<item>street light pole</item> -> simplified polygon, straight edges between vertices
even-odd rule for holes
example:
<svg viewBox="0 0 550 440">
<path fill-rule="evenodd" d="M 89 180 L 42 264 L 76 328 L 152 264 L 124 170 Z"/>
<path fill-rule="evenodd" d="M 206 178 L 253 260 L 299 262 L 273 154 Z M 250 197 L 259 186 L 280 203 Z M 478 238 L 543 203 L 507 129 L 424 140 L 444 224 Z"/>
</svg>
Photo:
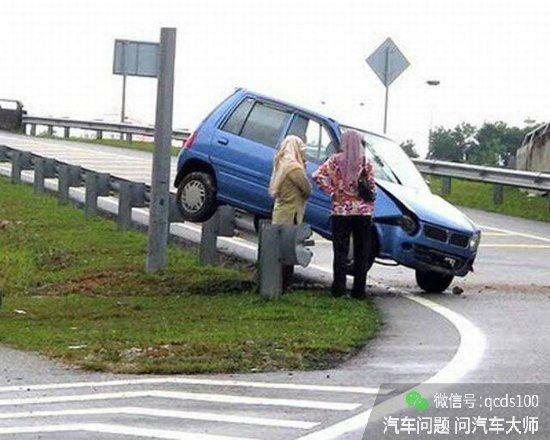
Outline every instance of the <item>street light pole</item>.
<svg viewBox="0 0 550 440">
<path fill-rule="evenodd" d="M 431 97 L 430 102 L 430 113 L 429 132 L 428 147 L 430 150 L 431 146 L 432 137 L 433 123 L 433 97 Z M 426 84 L 431 87 L 435 87 L 439 85 L 441 81 L 433 79 L 432 80 L 428 80 L 427 79 Z"/>
</svg>

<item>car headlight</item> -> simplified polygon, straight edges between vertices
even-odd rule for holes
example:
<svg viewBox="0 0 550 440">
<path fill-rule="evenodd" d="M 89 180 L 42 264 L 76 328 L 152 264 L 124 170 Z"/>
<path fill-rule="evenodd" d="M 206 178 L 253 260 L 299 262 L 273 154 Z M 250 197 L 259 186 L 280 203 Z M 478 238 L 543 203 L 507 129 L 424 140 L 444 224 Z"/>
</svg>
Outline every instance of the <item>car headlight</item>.
<svg viewBox="0 0 550 440">
<path fill-rule="evenodd" d="M 406 214 L 404 215 L 398 219 L 398 223 L 401 228 L 409 235 L 414 235 L 418 230 L 418 224 L 414 218 Z"/>
<path fill-rule="evenodd" d="M 470 250 L 475 251 L 476 251 L 479 245 L 481 237 L 481 233 L 479 232 L 475 232 L 470 239 L 469 244 L 469 246 Z"/>
</svg>

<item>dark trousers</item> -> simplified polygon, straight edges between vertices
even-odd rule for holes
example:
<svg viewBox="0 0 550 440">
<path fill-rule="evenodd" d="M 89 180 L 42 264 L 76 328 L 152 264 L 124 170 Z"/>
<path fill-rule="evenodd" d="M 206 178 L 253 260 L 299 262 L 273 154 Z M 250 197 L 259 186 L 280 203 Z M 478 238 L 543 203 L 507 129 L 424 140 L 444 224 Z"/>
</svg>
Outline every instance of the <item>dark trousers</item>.
<svg viewBox="0 0 550 440">
<path fill-rule="evenodd" d="M 333 277 L 332 292 L 333 296 L 343 296 L 346 292 L 346 285 L 347 265 L 350 243 L 350 237 L 353 237 L 353 255 L 354 259 L 353 276 L 354 277 L 353 284 L 352 296 L 360 298 L 364 296 L 366 283 L 368 258 L 371 251 L 371 216 L 332 216 L 332 237 L 334 258 L 333 263 Z"/>
</svg>

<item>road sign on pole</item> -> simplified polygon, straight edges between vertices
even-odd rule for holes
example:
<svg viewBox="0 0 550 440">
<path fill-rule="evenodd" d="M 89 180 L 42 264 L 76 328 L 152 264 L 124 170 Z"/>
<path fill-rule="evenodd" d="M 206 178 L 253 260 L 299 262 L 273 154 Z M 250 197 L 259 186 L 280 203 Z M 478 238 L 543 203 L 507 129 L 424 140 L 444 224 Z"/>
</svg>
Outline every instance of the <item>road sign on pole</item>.
<svg viewBox="0 0 550 440">
<path fill-rule="evenodd" d="M 125 122 L 126 85 L 127 81 L 127 76 L 137 76 L 152 77 L 156 78 L 158 74 L 159 61 L 158 54 L 159 44 L 154 42 L 135 41 L 119 39 L 116 39 L 114 47 L 113 68 L 113 74 L 123 76 L 122 89 L 121 122 Z"/>
<path fill-rule="evenodd" d="M 388 103 L 389 87 L 393 82 L 410 64 L 409 62 L 396 45 L 391 38 L 387 38 L 365 61 L 377 75 L 385 87 L 384 127 L 384 134 L 387 130 L 387 123 Z"/>
<path fill-rule="evenodd" d="M 153 159 L 151 194 L 149 217 L 148 240 L 148 250 L 146 268 L 147 272 L 154 272 L 167 268 L 167 246 L 169 229 L 170 185 L 170 171 L 172 128 L 173 102 L 174 72 L 176 37 L 176 28 L 162 28 L 161 31 L 159 52 L 156 119 L 154 140 L 155 144 Z"/>
</svg>

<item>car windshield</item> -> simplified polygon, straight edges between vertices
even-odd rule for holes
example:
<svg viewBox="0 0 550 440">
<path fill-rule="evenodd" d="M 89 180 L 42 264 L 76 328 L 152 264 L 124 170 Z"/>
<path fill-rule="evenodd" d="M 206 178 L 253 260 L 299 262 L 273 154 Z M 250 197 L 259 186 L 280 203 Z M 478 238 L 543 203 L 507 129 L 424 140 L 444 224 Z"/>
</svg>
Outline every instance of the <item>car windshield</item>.
<svg viewBox="0 0 550 440">
<path fill-rule="evenodd" d="M 340 126 L 341 132 L 351 129 L 355 130 L 362 134 L 366 144 L 365 152 L 367 157 L 371 159 L 375 165 L 376 178 L 378 179 L 400 184 L 421 191 L 430 191 L 424 179 L 414 164 L 402 149 L 395 142 L 380 136 L 358 129 L 344 126 Z"/>
</svg>

